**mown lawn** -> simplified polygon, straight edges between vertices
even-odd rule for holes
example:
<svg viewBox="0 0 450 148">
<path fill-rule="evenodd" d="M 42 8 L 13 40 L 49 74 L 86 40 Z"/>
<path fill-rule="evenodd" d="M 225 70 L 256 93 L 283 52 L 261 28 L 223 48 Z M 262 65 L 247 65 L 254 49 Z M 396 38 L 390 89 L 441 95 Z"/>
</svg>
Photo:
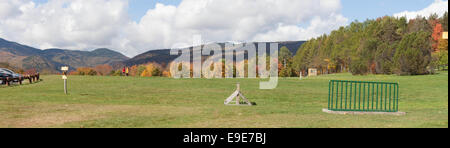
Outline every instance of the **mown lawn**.
<svg viewBox="0 0 450 148">
<path fill-rule="evenodd" d="M 303 127 L 435 127 L 448 128 L 448 72 L 441 72 L 437 75 L 414 76 L 377 75 L 363 76 L 353 76 L 349 74 L 341 74 L 322 76 L 300 80 L 296 78 L 280 79 L 278 88 L 273 90 L 259 90 L 259 79 L 181 79 L 159 78 L 111 77 L 69 76 L 69 95 L 64 95 L 62 76 L 42 76 L 44 81 L 35 84 L 10 87 L 0 86 L 0 127 L 131 127 L 168 127 L 172 128 L 189 127 L 203 128 L 210 127 L 226 128 L 233 127 L 251 128 L 256 127 L 270 128 Z M 407 112 L 406 116 L 376 115 L 335 115 L 323 113 L 322 109 L 327 107 L 328 81 L 332 79 L 337 80 L 353 80 L 395 82 L 400 82 L 400 111 Z M 224 106 L 223 101 L 234 91 L 236 82 L 241 82 L 242 91 L 252 102 L 256 102 L 258 106 L 248 107 Z"/>
</svg>

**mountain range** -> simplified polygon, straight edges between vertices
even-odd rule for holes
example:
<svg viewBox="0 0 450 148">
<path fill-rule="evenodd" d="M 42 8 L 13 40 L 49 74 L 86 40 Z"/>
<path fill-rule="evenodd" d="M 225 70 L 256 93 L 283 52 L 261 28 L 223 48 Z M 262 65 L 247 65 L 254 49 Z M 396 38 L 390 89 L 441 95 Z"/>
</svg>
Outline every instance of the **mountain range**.
<svg viewBox="0 0 450 148">
<path fill-rule="evenodd" d="M 119 52 L 104 48 L 96 49 L 92 51 L 84 51 L 61 49 L 49 49 L 43 50 L 32 47 L 14 42 L 8 41 L 0 38 L 0 63 L 7 63 L 11 66 L 17 68 L 26 70 L 29 69 L 35 69 L 41 72 L 48 73 L 52 73 L 59 72 L 59 68 L 62 66 L 69 66 L 71 70 L 73 70 L 79 67 L 91 67 L 106 64 L 110 65 L 114 63 L 130 59 Z"/>
<path fill-rule="evenodd" d="M 130 66 L 150 63 L 157 63 L 163 66 L 165 66 L 172 61 L 176 59 L 179 55 L 170 55 L 170 49 L 165 49 L 149 50 L 149 51 L 138 55 L 132 58 L 129 58 L 118 52 L 111 50 L 112 49 L 101 48 L 90 51 L 85 51 L 61 49 L 46 49 L 44 50 L 13 42 L 0 38 L 0 63 L 8 63 L 10 66 L 26 70 L 29 69 L 35 69 L 44 73 L 55 73 L 60 72 L 59 69 L 62 66 L 69 66 L 71 71 L 81 67 L 93 67 L 99 65 L 107 64 L 113 66 L 114 69 L 118 69 L 124 66 Z M 278 43 L 280 48 L 284 46 L 288 48 L 294 55 L 299 48 L 305 41 L 289 41 L 287 42 L 270 42 L 273 43 Z M 225 43 L 218 43 L 224 48 Z M 192 49 L 192 47 L 186 49 Z"/>
<path fill-rule="evenodd" d="M 143 64 L 150 63 L 157 63 L 163 66 L 165 66 L 172 61 L 176 59 L 180 55 L 170 55 L 170 49 L 160 49 L 156 50 L 151 50 L 147 52 L 143 53 L 132 58 L 121 62 L 116 63 L 115 67 L 116 66 L 130 66 Z M 291 53 L 296 54 L 299 47 L 306 41 L 285 41 L 283 42 L 260 42 L 263 43 L 278 43 L 279 49 L 281 49 L 281 47 L 287 47 L 290 51 Z M 217 43 L 222 47 L 222 51 L 225 47 L 225 43 Z M 185 50 L 193 50 L 193 47 L 189 47 L 184 49 Z M 255 43 L 256 48 L 257 47 L 257 43 Z"/>
</svg>

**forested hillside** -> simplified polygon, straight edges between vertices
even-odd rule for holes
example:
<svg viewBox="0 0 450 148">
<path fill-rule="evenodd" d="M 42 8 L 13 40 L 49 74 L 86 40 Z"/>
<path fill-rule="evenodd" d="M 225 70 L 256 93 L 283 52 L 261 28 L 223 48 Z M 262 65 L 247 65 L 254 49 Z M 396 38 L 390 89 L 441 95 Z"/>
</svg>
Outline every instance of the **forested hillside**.
<svg viewBox="0 0 450 148">
<path fill-rule="evenodd" d="M 69 66 L 71 70 L 81 67 L 92 67 L 105 64 L 109 65 L 129 59 L 129 58 L 118 52 L 109 49 L 103 48 L 90 51 L 67 50 L 63 49 L 49 49 L 43 50 L 24 45 L 18 43 L 5 40 L 0 37 L 0 68 L 8 68 L 13 69 L 16 71 L 37 71 L 43 74 L 51 74 L 58 73 L 61 66 Z"/>
<path fill-rule="evenodd" d="M 288 68 L 298 72 L 302 71 L 306 72 L 308 68 L 317 68 L 320 73 L 332 73 L 349 71 L 354 74 L 369 74 L 367 73 L 380 74 L 419 75 L 432 73 L 437 68 L 448 66 L 448 40 L 442 39 L 442 33 L 448 30 L 448 12 L 441 17 L 434 15 L 427 17 L 418 17 L 409 21 L 404 17 L 399 18 L 387 16 L 373 20 L 367 20 L 363 22 L 356 21 L 347 26 L 331 32 L 330 34 L 311 39 L 302 45 L 295 56 L 289 61 L 293 63 Z"/>
</svg>

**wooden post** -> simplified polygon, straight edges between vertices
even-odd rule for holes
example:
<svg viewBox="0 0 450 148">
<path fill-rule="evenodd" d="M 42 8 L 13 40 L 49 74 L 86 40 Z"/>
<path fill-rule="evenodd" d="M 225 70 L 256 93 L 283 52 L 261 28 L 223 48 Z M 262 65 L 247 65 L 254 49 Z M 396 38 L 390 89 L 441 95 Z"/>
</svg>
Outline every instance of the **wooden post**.
<svg viewBox="0 0 450 148">
<path fill-rule="evenodd" d="M 64 79 L 64 90 L 65 94 L 68 94 L 67 89 L 67 79 Z"/>
<path fill-rule="evenodd" d="M 239 105 L 240 105 L 240 92 L 236 97 L 236 104 Z M 241 92 L 240 91 L 240 85 L 241 84 L 237 83 L 237 91 Z"/>
<path fill-rule="evenodd" d="M 61 69 L 63 72 L 62 78 L 64 81 L 64 92 L 67 96 L 68 93 L 67 82 L 67 73 L 69 69 L 69 67 L 67 66 L 63 66 L 65 67 L 61 67 Z M 40 73 L 36 74 L 39 75 L 39 74 Z"/>
<path fill-rule="evenodd" d="M 301 71 L 299 75 L 300 75 L 299 79 L 300 77 L 300 80 L 302 80 L 302 76 L 303 78 L 302 73 Z"/>
</svg>

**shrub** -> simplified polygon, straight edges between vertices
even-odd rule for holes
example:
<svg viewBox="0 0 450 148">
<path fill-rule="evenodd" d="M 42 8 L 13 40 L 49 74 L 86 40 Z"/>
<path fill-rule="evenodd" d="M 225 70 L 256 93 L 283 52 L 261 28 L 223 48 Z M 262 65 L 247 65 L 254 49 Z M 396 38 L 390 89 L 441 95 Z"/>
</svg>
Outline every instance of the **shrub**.
<svg viewBox="0 0 450 148">
<path fill-rule="evenodd" d="M 122 76 L 123 75 L 121 71 L 122 70 L 112 70 L 109 75 L 114 76 Z"/>
</svg>

